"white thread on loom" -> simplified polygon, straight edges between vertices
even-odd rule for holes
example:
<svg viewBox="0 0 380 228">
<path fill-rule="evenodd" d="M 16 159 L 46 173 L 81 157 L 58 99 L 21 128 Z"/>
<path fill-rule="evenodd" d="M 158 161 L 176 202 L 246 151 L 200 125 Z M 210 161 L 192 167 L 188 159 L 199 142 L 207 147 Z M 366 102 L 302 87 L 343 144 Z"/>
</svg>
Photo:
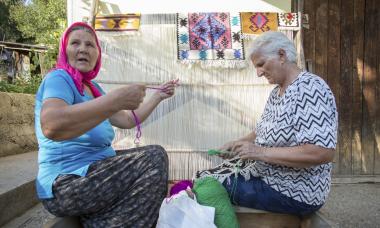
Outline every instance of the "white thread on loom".
<svg viewBox="0 0 380 228">
<path fill-rule="evenodd" d="M 190 69 L 185 65 L 177 63 L 176 30 L 175 25 L 141 25 L 141 35 L 137 37 L 100 36 L 103 52 L 103 69 L 97 78 L 103 88 L 108 91 L 124 84 L 139 82 L 151 85 L 157 85 L 173 79 L 179 78 L 181 86 L 176 88 L 176 96 L 163 102 L 142 125 L 141 144 L 160 144 L 169 151 L 170 168 L 169 179 L 190 179 L 196 171 L 214 166 L 220 162 L 220 158 L 207 156 L 206 150 L 218 147 L 224 143 L 242 136 L 253 130 L 257 120 L 263 111 L 266 100 L 273 85 L 268 85 L 265 79 L 256 77 L 254 68 L 250 66 L 244 69 L 205 69 L 195 66 Z M 129 148 L 134 146 L 135 129 L 125 130 L 116 129 L 116 134 L 114 144 L 115 148 Z M 147 90 L 147 96 L 154 92 Z"/>
</svg>

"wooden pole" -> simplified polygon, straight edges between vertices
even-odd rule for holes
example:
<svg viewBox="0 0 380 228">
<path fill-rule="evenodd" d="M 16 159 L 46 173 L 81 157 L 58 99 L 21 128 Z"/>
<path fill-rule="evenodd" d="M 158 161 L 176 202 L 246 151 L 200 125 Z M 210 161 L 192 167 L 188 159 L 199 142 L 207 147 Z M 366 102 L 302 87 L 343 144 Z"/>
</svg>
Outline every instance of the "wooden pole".
<svg viewBox="0 0 380 228">
<path fill-rule="evenodd" d="M 95 27 L 95 17 L 98 11 L 99 1 L 100 0 L 92 0 L 91 3 L 91 9 L 90 13 L 89 24 L 93 27 Z"/>
<path fill-rule="evenodd" d="M 302 16 L 304 9 L 304 0 L 298 0 L 297 3 L 296 10 L 298 13 L 300 25 L 300 30 L 297 32 L 296 37 L 297 49 L 299 58 L 298 60 L 298 64 L 302 69 L 306 69 L 306 65 L 305 60 L 303 45 L 303 29 L 302 22 L 303 24 Z"/>
</svg>

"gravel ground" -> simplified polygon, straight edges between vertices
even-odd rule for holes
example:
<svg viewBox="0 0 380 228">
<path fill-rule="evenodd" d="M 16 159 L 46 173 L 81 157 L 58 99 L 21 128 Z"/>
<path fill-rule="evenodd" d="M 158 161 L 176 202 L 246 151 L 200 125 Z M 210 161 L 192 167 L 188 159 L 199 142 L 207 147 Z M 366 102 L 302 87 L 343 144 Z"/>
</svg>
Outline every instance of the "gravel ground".
<svg viewBox="0 0 380 228">
<path fill-rule="evenodd" d="M 346 228 L 380 228 L 380 183 L 372 183 L 370 184 L 336 184 L 332 185 L 331 191 L 328 199 L 324 207 L 319 211 L 339 227 Z"/>
</svg>

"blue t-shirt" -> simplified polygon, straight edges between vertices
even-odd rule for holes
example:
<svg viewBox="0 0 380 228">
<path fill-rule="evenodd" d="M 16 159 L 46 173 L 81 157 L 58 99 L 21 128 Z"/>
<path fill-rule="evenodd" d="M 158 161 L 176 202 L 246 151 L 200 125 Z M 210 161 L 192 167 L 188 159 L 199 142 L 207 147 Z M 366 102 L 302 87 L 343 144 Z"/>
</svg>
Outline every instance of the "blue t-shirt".
<svg viewBox="0 0 380 228">
<path fill-rule="evenodd" d="M 87 172 L 89 165 L 94 162 L 109 157 L 114 156 L 115 152 L 111 146 L 111 143 L 114 137 L 114 131 L 108 119 L 104 121 L 92 129 L 80 136 L 72 139 L 61 141 L 54 141 L 47 138 L 42 133 L 40 121 L 40 113 L 44 100 L 50 98 L 56 98 L 64 100 L 68 105 L 72 105 L 88 101 L 95 99 L 84 92 L 83 97 L 78 91 L 72 79 L 65 70 L 54 70 L 47 75 L 42 82 L 36 95 L 35 112 L 35 128 L 39 146 L 38 160 L 39 164 L 39 169 L 36 184 L 37 194 L 40 199 L 44 199 L 53 198 L 52 189 L 52 185 L 54 181 L 59 174 L 75 174 L 81 176 L 85 176 Z M 95 83 L 94 84 L 104 95 L 104 91 Z"/>
</svg>

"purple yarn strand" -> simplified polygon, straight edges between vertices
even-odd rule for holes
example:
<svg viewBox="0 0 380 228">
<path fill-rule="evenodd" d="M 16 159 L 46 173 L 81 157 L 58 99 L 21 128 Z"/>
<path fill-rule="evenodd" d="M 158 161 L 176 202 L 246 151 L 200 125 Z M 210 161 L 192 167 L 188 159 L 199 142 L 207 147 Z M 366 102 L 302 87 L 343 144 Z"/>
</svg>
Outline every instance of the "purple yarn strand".
<svg viewBox="0 0 380 228">
<path fill-rule="evenodd" d="M 141 123 L 138 117 L 134 111 L 135 110 L 130 111 L 132 112 L 135 122 L 137 129 L 137 130 L 134 142 L 135 144 L 139 144 L 141 136 L 142 136 L 141 125 Z M 154 87 L 146 86 L 147 89 L 151 89 L 158 90 L 164 92 L 168 88 L 166 87 Z M 178 86 L 178 81 L 179 81 L 178 79 L 174 81 L 174 84 Z"/>
<path fill-rule="evenodd" d="M 163 88 L 155 87 L 150 87 L 146 86 L 147 89 L 150 89 L 163 91 L 165 90 Z"/>
<path fill-rule="evenodd" d="M 138 117 L 134 111 L 135 110 L 130 111 L 132 112 L 136 125 L 137 130 L 134 142 L 136 143 L 134 144 L 138 144 L 140 142 L 140 138 L 142 134 L 141 127 L 141 123 Z"/>
</svg>

